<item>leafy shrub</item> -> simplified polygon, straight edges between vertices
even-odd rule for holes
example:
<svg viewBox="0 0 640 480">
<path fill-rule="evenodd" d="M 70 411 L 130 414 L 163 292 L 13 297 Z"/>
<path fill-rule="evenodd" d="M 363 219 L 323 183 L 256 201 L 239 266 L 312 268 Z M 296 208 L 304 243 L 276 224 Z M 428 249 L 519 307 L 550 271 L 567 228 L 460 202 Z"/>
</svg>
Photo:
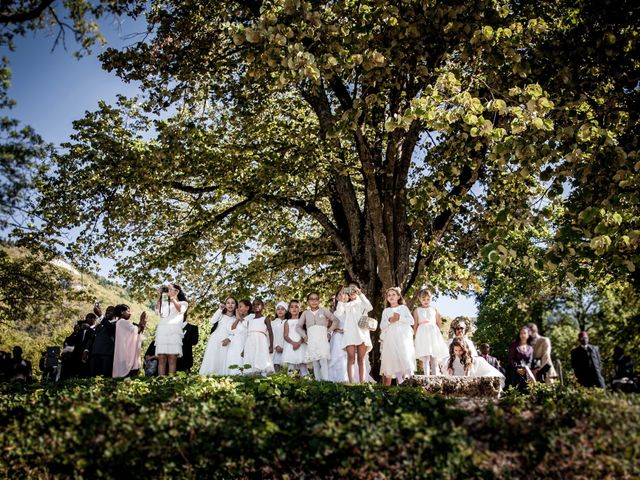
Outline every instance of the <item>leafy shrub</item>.
<svg viewBox="0 0 640 480">
<path fill-rule="evenodd" d="M 461 425 L 462 414 L 440 397 L 426 397 L 418 389 L 348 386 L 276 376 L 268 378 L 216 378 L 179 376 L 171 378 L 118 381 L 109 380 L 75 381 L 58 388 L 27 387 L 3 390 L 1 397 L 0 446 L 5 453 L 0 461 L 0 476 L 74 476 L 108 478 L 154 477 L 222 478 L 253 477 L 279 478 L 286 474 L 296 477 L 331 478 L 350 476 L 365 478 L 382 475 L 391 478 L 411 478 L 431 476 L 450 479 L 469 472 L 471 452 Z"/>
<path fill-rule="evenodd" d="M 183 376 L 128 380 L 78 380 L 51 387 L 13 385 L 0 387 L 0 478 L 169 478 L 528 478 L 537 477 L 562 478 L 638 477 L 640 405 L 635 398 L 581 390 L 561 390 L 551 387 L 535 388 L 529 396 L 509 392 L 500 402 L 464 410 L 459 402 L 425 394 L 419 387 L 349 386 L 276 375 L 268 378 Z"/>
</svg>

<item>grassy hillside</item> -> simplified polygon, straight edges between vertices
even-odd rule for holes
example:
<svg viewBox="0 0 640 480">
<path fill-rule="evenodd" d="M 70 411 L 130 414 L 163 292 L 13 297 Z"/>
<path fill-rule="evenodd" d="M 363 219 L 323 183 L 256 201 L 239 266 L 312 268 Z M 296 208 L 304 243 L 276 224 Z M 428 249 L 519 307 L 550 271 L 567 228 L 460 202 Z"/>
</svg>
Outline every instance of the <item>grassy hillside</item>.
<svg viewBox="0 0 640 480">
<path fill-rule="evenodd" d="M 181 376 L 120 381 L 108 379 L 80 380 L 54 386 L 0 385 L 0 478 L 343 478 L 364 479 L 467 478 L 471 479 L 536 478 L 640 478 L 640 398 L 613 395 L 598 391 L 539 388 L 530 396 L 508 395 L 498 403 L 471 404 L 429 395 L 414 387 L 349 386 L 276 375 L 268 378 Z"/>
<path fill-rule="evenodd" d="M 53 295 L 47 301 L 47 307 L 44 313 L 27 318 L 21 318 L 10 321 L 0 322 L 0 350 L 9 351 L 17 344 L 23 348 L 25 358 L 31 360 L 36 369 L 41 352 L 48 346 L 62 345 L 64 338 L 70 334 L 76 321 L 82 318 L 93 309 L 93 301 L 99 300 L 103 308 L 121 303 L 130 305 L 136 321 L 142 311 L 148 311 L 151 330 L 155 327 L 157 319 L 148 306 L 134 300 L 125 289 L 105 279 L 77 270 L 71 266 L 58 261 L 56 265 L 51 266 L 51 275 L 62 274 L 64 284 L 65 296 Z M 11 246 L 0 246 L 13 260 L 26 253 Z"/>
</svg>

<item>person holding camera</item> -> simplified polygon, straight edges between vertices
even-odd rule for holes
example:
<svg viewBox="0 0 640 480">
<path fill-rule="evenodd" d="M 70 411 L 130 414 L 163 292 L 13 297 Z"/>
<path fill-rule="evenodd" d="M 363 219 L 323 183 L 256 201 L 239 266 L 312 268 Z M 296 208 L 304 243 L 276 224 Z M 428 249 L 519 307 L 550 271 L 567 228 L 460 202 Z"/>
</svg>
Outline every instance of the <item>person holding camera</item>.
<svg viewBox="0 0 640 480">
<path fill-rule="evenodd" d="M 158 289 L 159 297 L 156 306 L 156 311 L 160 317 L 160 321 L 157 328 L 155 341 L 156 345 L 156 354 L 158 358 L 158 376 L 162 376 L 168 374 L 175 374 L 177 367 L 177 361 L 178 357 L 182 356 L 183 330 L 183 325 L 186 320 L 188 305 L 187 298 L 179 285 L 174 283 Z M 163 303 L 163 294 L 167 293 L 167 301 Z"/>
<path fill-rule="evenodd" d="M 360 328 L 359 323 L 361 318 L 373 310 L 373 307 L 362 291 L 357 283 L 351 282 L 348 286 L 343 289 L 343 293 L 347 295 L 347 301 L 339 301 L 336 309 L 335 316 L 344 318 L 343 348 L 347 351 L 347 373 L 350 384 L 354 381 L 353 368 L 357 355 L 359 379 L 360 383 L 366 383 L 366 376 L 365 361 L 368 354 L 372 349 L 372 344 L 369 328 Z"/>
</svg>

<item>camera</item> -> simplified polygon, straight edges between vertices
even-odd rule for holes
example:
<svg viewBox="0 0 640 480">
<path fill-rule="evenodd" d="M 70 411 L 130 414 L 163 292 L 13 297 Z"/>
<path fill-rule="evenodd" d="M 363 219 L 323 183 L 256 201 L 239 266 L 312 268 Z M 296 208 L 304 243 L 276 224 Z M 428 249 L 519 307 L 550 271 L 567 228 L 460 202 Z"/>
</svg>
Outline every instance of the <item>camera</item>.
<svg viewBox="0 0 640 480">
<path fill-rule="evenodd" d="M 162 293 L 168 293 L 169 289 L 168 286 L 163 286 L 162 289 Z"/>
<path fill-rule="evenodd" d="M 343 293 L 347 294 L 348 295 L 352 294 L 355 291 L 353 287 L 350 287 L 348 286 L 343 288 Z"/>
</svg>

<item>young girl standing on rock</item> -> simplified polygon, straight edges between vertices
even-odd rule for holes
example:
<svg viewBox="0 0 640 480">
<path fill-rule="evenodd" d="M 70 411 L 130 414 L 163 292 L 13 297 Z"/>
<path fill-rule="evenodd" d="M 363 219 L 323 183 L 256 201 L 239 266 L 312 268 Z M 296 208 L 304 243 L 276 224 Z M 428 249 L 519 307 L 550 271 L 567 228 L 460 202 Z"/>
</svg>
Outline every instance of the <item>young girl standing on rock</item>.
<svg viewBox="0 0 640 480">
<path fill-rule="evenodd" d="M 420 360 L 425 375 L 436 375 L 439 373 L 438 364 L 440 360 L 448 355 L 447 345 L 440 330 L 441 324 L 441 315 L 431 303 L 431 292 L 425 288 L 419 292 L 418 296 L 421 306 L 416 308 L 413 313 L 414 323 L 415 344 L 416 358 Z"/>
<path fill-rule="evenodd" d="M 406 305 L 398 287 L 391 287 L 386 292 L 386 303 L 387 307 L 383 312 L 380 326 L 384 337 L 384 347 L 381 354 L 381 366 L 380 371 L 385 385 L 390 385 L 394 376 L 399 384 L 415 372 L 415 352 L 412 327 L 414 323 L 414 319 Z"/>
</svg>

